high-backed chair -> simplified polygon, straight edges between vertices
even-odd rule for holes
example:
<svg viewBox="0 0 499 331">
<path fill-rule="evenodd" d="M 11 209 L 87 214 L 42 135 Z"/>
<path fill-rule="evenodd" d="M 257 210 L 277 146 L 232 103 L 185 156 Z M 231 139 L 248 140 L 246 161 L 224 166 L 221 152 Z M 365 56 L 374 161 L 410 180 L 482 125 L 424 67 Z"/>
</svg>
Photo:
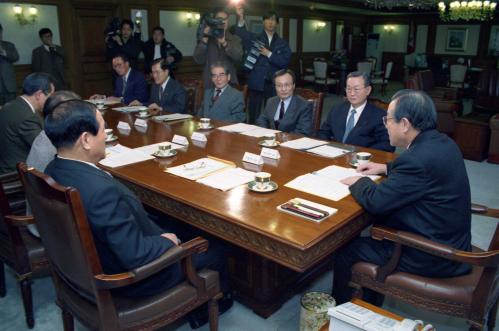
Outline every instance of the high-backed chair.
<svg viewBox="0 0 499 331">
<path fill-rule="evenodd" d="M 387 102 L 383 100 L 376 98 L 369 97 L 368 100 L 368 102 L 381 109 L 383 109 L 386 111 L 388 110 L 389 102 Z"/>
<path fill-rule="evenodd" d="M 376 71 L 377 59 L 376 57 L 371 56 L 366 58 L 366 61 L 371 63 L 371 73 L 375 72 Z"/>
<path fill-rule="evenodd" d="M 25 313 L 26 322 L 29 328 L 33 328 L 34 324 L 34 319 L 33 304 L 31 286 L 33 276 L 45 274 L 49 275 L 48 262 L 45 256 L 43 246 L 40 240 L 29 233 L 26 227 L 27 224 L 33 223 L 33 218 L 25 216 L 18 216 L 14 219 L 8 216 L 25 214 L 25 208 L 24 192 L 16 191 L 23 188 L 17 184 L 20 184 L 17 172 L 5 174 L 0 176 L 0 296 L 4 297 L 6 293 L 4 264 L 8 265 L 14 272 L 20 287 Z"/>
<path fill-rule="evenodd" d="M 320 129 L 323 106 L 324 98 L 324 93 L 321 92 L 319 93 L 309 89 L 299 88 L 295 88 L 295 94 L 301 96 L 309 101 L 313 103 L 313 136 Z"/>
<path fill-rule="evenodd" d="M 170 249 L 156 260 L 133 270 L 114 275 L 104 274 L 83 205 L 79 193 L 76 189 L 63 187 L 54 182 L 53 179 L 21 163 L 18 168 L 26 193 L 28 201 L 33 211 L 52 269 L 52 276 L 57 296 L 57 303 L 62 311 L 64 330 L 73 330 L 73 316 L 90 329 L 107 330 L 152 330 L 168 324 L 204 303 L 209 301 L 210 330 L 216 330 L 218 326 L 218 307 L 217 300 L 223 296 L 220 291 L 218 273 L 206 269 L 196 272 L 192 263 L 192 255 L 206 251 L 209 243 L 200 237 Z M 130 285 L 163 271 L 166 267 L 180 261 L 187 280 L 178 285 L 149 297 L 129 298 L 110 291 Z"/>
<path fill-rule="evenodd" d="M 477 89 L 477 97 L 474 101 L 474 111 L 487 112 L 491 114 L 499 112 L 499 70 L 495 69 L 489 69 L 483 70 L 480 74 L 480 78 Z"/>
<path fill-rule="evenodd" d="M 314 69 L 312 68 L 305 68 L 304 65 L 303 60 L 300 56 L 299 60 L 300 78 L 301 83 L 304 84 L 309 83 L 313 83 L 315 82 Z"/>
<path fill-rule="evenodd" d="M 374 226 L 371 231 L 372 238 L 379 240 L 387 240 L 395 243 L 393 255 L 386 265 L 380 266 L 365 262 L 358 262 L 352 268 L 352 286 L 357 289 L 355 293 L 355 297 L 362 297 L 362 288 L 368 288 L 382 294 L 396 298 L 423 309 L 429 310 L 466 319 L 470 325 L 470 330 L 481 330 L 486 323 L 491 331 L 494 327 L 499 291 L 496 280 L 498 276 L 499 254 L 499 226 L 497 226 L 487 252 L 474 247 L 472 252 L 460 251 L 446 245 L 434 242 L 416 234 L 392 229 L 381 226 Z M 404 245 L 427 253 L 458 262 L 471 264 L 473 268 L 471 273 L 466 275 L 447 278 L 433 278 L 395 271 Z M 499 210 L 473 204 L 472 209 L 475 213 L 499 219 Z"/>
<path fill-rule="evenodd" d="M 328 70 L 327 72 L 328 67 L 327 62 L 321 61 L 314 61 L 313 64 L 314 68 L 315 82 L 316 85 L 323 86 L 328 90 L 328 86 L 331 85 L 336 85 L 336 90 L 338 94 L 339 91 L 339 80 L 337 79 L 328 77 Z"/>
<path fill-rule="evenodd" d="M 183 85 L 186 90 L 186 113 L 193 115 L 197 114 L 202 102 L 203 94 L 203 81 L 199 79 L 179 79 L 179 82 Z"/>
<path fill-rule="evenodd" d="M 466 76 L 467 70 L 467 66 L 460 64 L 452 64 L 454 65 L 450 65 L 450 76 L 449 87 L 459 88 L 463 89 L 464 88 L 468 88 L 469 84 L 465 83 Z"/>
<path fill-rule="evenodd" d="M 369 75 L 371 75 L 372 69 L 372 62 L 368 61 L 357 62 L 357 71 L 364 72 L 368 74 Z"/>
<path fill-rule="evenodd" d="M 242 92 L 244 101 L 245 109 L 246 113 L 248 111 L 247 107 L 248 105 L 248 85 L 246 84 L 244 85 L 234 85 L 233 87 Z"/>
<path fill-rule="evenodd" d="M 371 80 L 371 84 L 372 84 L 374 89 L 375 84 L 376 85 L 380 85 L 381 87 L 381 95 L 385 95 L 386 91 L 386 87 L 389 81 L 391 74 L 393 66 L 393 62 L 391 61 L 387 63 L 384 71 L 377 72 L 375 77 Z"/>
<path fill-rule="evenodd" d="M 449 100 L 454 100 L 458 99 L 458 88 L 442 87 L 437 87 L 434 83 L 433 74 L 431 70 L 421 70 L 416 72 L 414 76 L 418 85 L 418 89 L 422 90 L 426 92 L 433 98 L 437 98 Z"/>
</svg>

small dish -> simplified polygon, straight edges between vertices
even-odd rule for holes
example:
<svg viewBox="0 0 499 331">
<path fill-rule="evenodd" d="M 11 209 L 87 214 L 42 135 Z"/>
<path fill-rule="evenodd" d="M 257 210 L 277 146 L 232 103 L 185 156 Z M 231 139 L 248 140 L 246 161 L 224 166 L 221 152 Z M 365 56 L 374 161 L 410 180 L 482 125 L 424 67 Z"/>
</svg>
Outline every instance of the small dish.
<svg viewBox="0 0 499 331">
<path fill-rule="evenodd" d="M 118 136 L 114 135 L 110 138 L 107 138 L 107 136 L 105 142 L 107 143 L 115 141 L 118 139 Z"/>
<path fill-rule="evenodd" d="M 173 149 L 167 154 L 159 154 L 157 151 L 152 154 L 152 156 L 159 158 L 167 158 L 172 157 L 176 155 L 177 155 L 177 151 Z"/>
<path fill-rule="evenodd" d="M 272 181 L 268 182 L 263 188 L 260 188 L 258 183 L 256 181 L 252 181 L 248 183 L 248 186 L 249 190 L 254 191 L 252 192 L 265 193 L 272 192 L 278 189 L 278 184 Z"/>
<path fill-rule="evenodd" d="M 210 123 L 210 125 L 206 127 L 202 127 L 201 125 L 198 125 L 198 130 L 209 130 L 214 128 L 214 125 L 211 125 Z"/>
<path fill-rule="evenodd" d="M 258 145 L 265 147 L 269 147 L 271 148 L 276 147 L 280 145 L 280 142 L 276 141 L 272 144 L 267 143 L 265 140 L 262 140 L 258 142 Z"/>
</svg>

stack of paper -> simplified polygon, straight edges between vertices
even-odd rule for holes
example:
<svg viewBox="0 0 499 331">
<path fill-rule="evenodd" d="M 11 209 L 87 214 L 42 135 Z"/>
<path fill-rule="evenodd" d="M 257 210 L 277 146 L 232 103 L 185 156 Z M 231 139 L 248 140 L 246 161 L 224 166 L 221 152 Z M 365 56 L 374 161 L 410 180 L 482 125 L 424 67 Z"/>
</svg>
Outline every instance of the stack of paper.
<svg viewBox="0 0 499 331">
<path fill-rule="evenodd" d="M 227 161 L 218 160 L 211 158 L 203 158 L 196 160 L 189 163 L 174 167 L 169 168 L 164 171 L 173 174 L 177 176 L 191 180 L 197 180 L 205 177 L 226 168 L 234 168 L 235 164 L 231 162 Z"/>
<path fill-rule="evenodd" d="M 250 171 L 245 170 L 241 168 L 232 168 L 225 170 L 221 171 L 196 181 L 200 183 L 223 191 L 226 191 L 241 185 L 246 184 L 253 180 L 254 180 L 255 173 Z"/>
<path fill-rule="evenodd" d="M 146 154 L 150 155 L 154 153 L 158 150 L 158 146 L 161 145 L 165 145 L 163 144 L 168 143 L 170 144 L 172 149 L 180 149 L 184 148 L 184 146 L 170 142 L 166 141 L 167 142 L 162 142 L 135 148 L 135 150 L 140 151 Z"/>
<path fill-rule="evenodd" d="M 229 125 L 225 126 L 219 127 L 216 129 L 229 132 L 240 133 L 252 131 L 257 129 L 261 129 L 260 127 L 253 125 L 242 123 L 238 123 Z"/>
<path fill-rule="evenodd" d="M 313 174 L 323 177 L 327 177 L 339 181 L 345 178 L 356 176 L 366 176 L 359 173 L 353 168 L 348 168 L 332 165 L 317 171 Z M 367 176 L 373 180 L 377 180 L 381 176 L 371 175 Z"/>
<path fill-rule="evenodd" d="M 328 142 L 304 137 L 305 138 L 301 138 L 281 143 L 281 146 L 300 150 L 306 150 L 319 146 L 328 144 Z"/>
<path fill-rule="evenodd" d="M 193 117 L 192 115 L 187 114 L 173 113 L 175 114 L 162 115 L 158 116 L 154 116 L 153 119 L 160 121 L 171 121 L 180 120 L 189 119 Z"/>
<path fill-rule="evenodd" d="M 131 150 L 131 149 L 122 145 L 118 144 L 117 145 L 106 147 L 105 153 L 106 157 L 106 158 L 115 156 L 117 155 Z"/>
<path fill-rule="evenodd" d="M 99 162 L 101 165 L 113 168 L 144 161 L 154 159 L 154 157 L 143 152 L 132 149 L 125 150 L 124 149 L 117 153 L 112 154 Z"/>
<path fill-rule="evenodd" d="M 257 138 L 263 137 L 267 135 L 275 134 L 282 131 L 264 128 L 258 128 L 253 130 L 242 132 L 241 133 L 241 134 L 253 137 L 259 137 Z"/>
<path fill-rule="evenodd" d="M 120 107 L 112 108 L 117 111 L 126 113 L 143 111 L 149 109 L 145 106 L 127 106 L 123 107 Z"/>
<path fill-rule="evenodd" d="M 307 150 L 307 152 L 310 152 L 319 155 L 331 158 L 333 158 L 341 156 L 352 151 L 349 150 L 329 145 L 323 145 L 318 147 L 317 147 Z"/>
</svg>

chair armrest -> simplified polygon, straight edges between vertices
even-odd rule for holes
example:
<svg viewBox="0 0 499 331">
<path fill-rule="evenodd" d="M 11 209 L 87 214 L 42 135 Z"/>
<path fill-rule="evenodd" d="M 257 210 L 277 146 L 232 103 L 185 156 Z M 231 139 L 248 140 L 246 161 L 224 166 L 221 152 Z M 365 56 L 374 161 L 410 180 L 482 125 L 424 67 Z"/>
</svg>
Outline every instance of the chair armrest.
<svg viewBox="0 0 499 331">
<path fill-rule="evenodd" d="M 490 217 L 495 218 L 499 218 L 499 209 L 493 209 L 489 208 L 486 206 L 478 204 L 472 203 L 471 210 L 472 208 L 472 213 L 476 214 Z"/>
<path fill-rule="evenodd" d="M 381 226 L 372 227 L 371 234 L 372 238 L 378 240 L 388 240 L 393 242 L 396 244 L 406 246 L 420 250 L 429 254 L 441 257 L 450 260 L 458 262 L 471 264 L 486 267 L 496 267 L 499 263 L 499 250 L 495 251 L 471 252 L 461 251 L 447 245 L 438 243 L 416 234 L 403 231 L 396 230 Z"/>
<path fill-rule="evenodd" d="M 35 224 L 35 222 L 34 217 L 30 215 L 28 216 L 7 215 L 6 215 L 5 220 L 9 225 L 17 227 L 22 227 L 26 226 L 30 224 Z"/>
<path fill-rule="evenodd" d="M 200 253 L 206 251 L 208 248 L 208 241 L 200 237 L 197 237 L 183 244 L 171 248 L 159 257 L 145 265 L 139 267 L 124 273 L 108 275 L 104 274 L 100 274 L 94 276 L 98 289 L 109 289 L 123 287 L 137 282 L 159 272 L 169 266 L 173 264 L 189 257 L 194 254 Z"/>
</svg>

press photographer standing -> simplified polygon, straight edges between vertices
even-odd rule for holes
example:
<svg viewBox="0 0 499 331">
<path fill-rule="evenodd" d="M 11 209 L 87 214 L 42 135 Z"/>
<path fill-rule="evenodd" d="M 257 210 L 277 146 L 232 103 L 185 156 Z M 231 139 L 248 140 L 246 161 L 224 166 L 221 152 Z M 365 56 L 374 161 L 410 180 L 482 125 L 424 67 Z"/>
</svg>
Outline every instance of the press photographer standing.
<svg viewBox="0 0 499 331">
<path fill-rule="evenodd" d="M 249 70 L 248 83 L 249 90 L 248 119 L 248 123 L 254 123 L 260 112 L 262 106 L 262 102 L 275 95 L 275 89 L 273 81 L 273 77 L 276 71 L 287 68 L 291 58 L 291 51 L 288 43 L 277 35 L 276 30 L 279 22 L 279 18 L 276 12 L 270 11 L 263 16 L 263 21 L 264 31 L 260 34 L 256 35 L 248 31 L 245 26 L 244 11 L 243 6 L 239 5 L 236 8 L 236 13 L 238 17 L 238 22 L 235 32 L 242 39 L 245 49 L 248 54 L 244 62 L 245 69 Z"/>
<path fill-rule="evenodd" d="M 229 14 L 225 9 L 219 8 L 213 12 L 215 20 L 209 17 L 203 19 L 200 23 L 206 25 L 203 29 L 201 38 L 198 41 L 194 51 L 193 57 L 196 63 L 205 65 L 203 73 L 203 79 L 205 88 L 209 88 L 213 86 L 211 78 L 210 66 L 217 62 L 225 62 L 228 66 L 231 79 L 230 82 L 234 84 L 238 84 L 237 73 L 235 65 L 241 60 L 243 52 L 241 43 L 241 39 L 237 36 L 232 34 L 228 31 L 228 24 Z M 221 23 L 215 26 L 210 26 L 210 22 L 219 20 Z"/>
<path fill-rule="evenodd" d="M 142 42 L 140 39 L 140 29 L 138 25 L 134 34 L 134 24 L 130 19 L 125 19 L 121 22 L 119 30 L 110 29 L 113 30 L 108 32 L 105 40 L 107 48 L 107 55 L 108 59 L 112 59 L 119 54 L 125 54 L 129 60 L 131 68 L 136 69 L 139 55 L 142 50 Z"/>
</svg>

